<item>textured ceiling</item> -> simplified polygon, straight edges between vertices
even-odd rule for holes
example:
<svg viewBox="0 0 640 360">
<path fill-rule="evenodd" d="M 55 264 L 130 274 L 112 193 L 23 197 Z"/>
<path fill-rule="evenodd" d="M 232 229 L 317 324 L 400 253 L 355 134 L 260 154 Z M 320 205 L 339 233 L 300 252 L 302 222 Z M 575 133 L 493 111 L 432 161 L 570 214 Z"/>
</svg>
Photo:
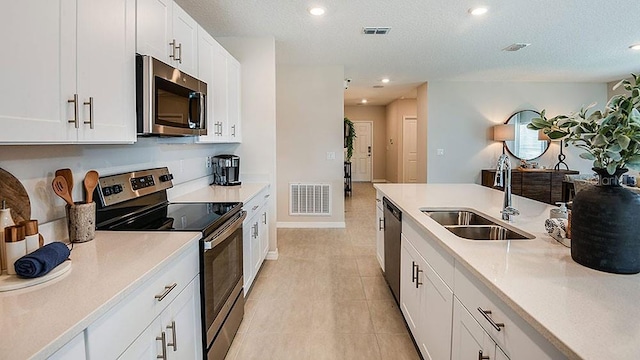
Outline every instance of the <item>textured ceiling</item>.
<svg viewBox="0 0 640 360">
<path fill-rule="evenodd" d="M 281 64 L 309 65 L 313 64 L 344 65 L 345 77 L 353 79 L 345 95 L 345 104 L 354 104 L 365 96 L 371 105 L 383 105 L 402 96 L 415 97 L 415 85 L 428 81 L 475 81 L 604 82 L 618 79 L 640 70 L 640 51 L 629 50 L 629 45 L 640 42 L 640 0 L 501 0 L 293 0 L 176 0 L 179 4 L 215 37 L 230 36 L 274 36 L 276 41 L 276 63 Z M 363 26 L 390 26 L 392 31 L 386 36 L 369 36 L 360 34 Z M 476 5 L 488 6 L 490 12 L 480 17 L 472 17 L 467 10 Z M 531 47 L 515 52 L 500 51 L 514 42 L 532 43 Z M 317 18 L 308 14 L 307 9 L 317 4 L 328 10 L 323 17 Z M 372 89 L 384 76 L 392 79 L 383 89 Z"/>
</svg>

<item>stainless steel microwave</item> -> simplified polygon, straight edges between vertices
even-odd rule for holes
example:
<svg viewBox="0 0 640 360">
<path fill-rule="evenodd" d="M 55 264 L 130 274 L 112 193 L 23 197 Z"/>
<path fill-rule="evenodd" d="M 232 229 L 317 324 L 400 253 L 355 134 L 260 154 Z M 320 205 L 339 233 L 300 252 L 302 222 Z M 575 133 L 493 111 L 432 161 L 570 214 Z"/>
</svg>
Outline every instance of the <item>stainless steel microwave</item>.
<svg viewBox="0 0 640 360">
<path fill-rule="evenodd" d="M 207 134 L 206 123 L 207 84 L 189 75 L 150 56 L 137 54 L 136 59 L 136 98 L 137 130 L 138 136 L 198 136 Z"/>
</svg>

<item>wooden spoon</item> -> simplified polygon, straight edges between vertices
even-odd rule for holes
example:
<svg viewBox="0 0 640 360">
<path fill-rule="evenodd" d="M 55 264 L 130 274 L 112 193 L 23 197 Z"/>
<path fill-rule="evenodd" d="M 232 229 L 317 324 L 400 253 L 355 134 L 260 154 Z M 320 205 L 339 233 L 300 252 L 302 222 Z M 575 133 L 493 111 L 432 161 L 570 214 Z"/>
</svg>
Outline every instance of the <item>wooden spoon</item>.
<svg viewBox="0 0 640 360">
<path fill-rule="evenodd" d="M 55 193 L 64 200 L 71 206 L 74 206 L 74 203 L 70 194 L 66 180 L 63 176 L 56 176 L 52 182 L 52 186 Z"/>
<path fill-rule="evenodd" d="M 64 169 L 60 169 L 56 170 L 55 175 L 56 176 L 63 176 L 65 179 L 67 183 L 68 189 L 69 194 L 72 196 L 72 192 L 74 185 L 73 174 L 71 170 L 71 169 L 66 168 Z"/>
<path fill-rule="evenodd" d="M 84 185 L 86 192 L 86 203 L 91 203 L 93 200 L 93 193 L 98 183 L 99 177 L 98 171 L 92 170 L 86 173 L 84 180 Z"/>
</svg>

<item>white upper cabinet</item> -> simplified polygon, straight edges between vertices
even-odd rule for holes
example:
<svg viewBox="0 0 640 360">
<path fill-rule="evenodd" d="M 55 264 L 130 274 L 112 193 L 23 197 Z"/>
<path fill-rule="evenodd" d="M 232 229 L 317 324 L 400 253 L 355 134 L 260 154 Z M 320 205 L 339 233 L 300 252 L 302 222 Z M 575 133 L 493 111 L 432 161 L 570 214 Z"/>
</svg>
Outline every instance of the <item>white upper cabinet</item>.
<svg viewBox="0 0 640 360">
<path fill-rule="evenodd" d="M 198 75 L 198 51 L 197 47 L 198 41 L 198 23 L 181 8 L 171 0 L 137 0 L 137 42 L 136 49 L 137 53 L 154 57 L 195 77 Z"/>
<path fill-rule="evenodd" d="M 240 142 L 240 63 L 210 35 L 201 27 L 198 32 L 198 68 L 199 78 L 207 84 L 208 99 L 207 104 L 207 135 L 199 137 L 198 142 L 216 142 L 220 143 L 231 142 Z"/>
<path fill-rule="evenodd" d="M 135 17 L 135 0 L 116 0 L 104 4 L 95 0 L 38 0 L 26 2 L 11 2 L 4 6 L 0 18 L 0 32 L 13 35 L 7 37 L 5 49 L 11 49 L 10 56 L 2 56 L 0 60 L 0 75 L 4 79 L 0 84 L 0 91 L 3 95 L 0 100 L 0 143 L 67 143 L 86 142 L 95 143 L 135 141 L 134 71 Z"/>
<path fill-rule="evenodd" d="M 150 56 L 169 64 L 173 61 L 169 56 L 173 51 L 173 47 L 171 44 L 173 40 L 173 0 L 137 0 L 137 19 L 136 23 L 137 33 L 137 46 L 136 51 L 141 54 Z"/>
<path fill-rule="evenodd" d="M 102 143 L 127 141 L 132 142 L 136 141 L 135 101 L 135 0 L 79 0 L 78 5 L 78 53 L 77 57 L 79 106 L 79 142 Z"/>
<path fill-rule="evenodd" d="M 182 71 L 196 77 L 198 76 L 198 23 L 192 18 L 181 8 L 177 4 L 173 4 L 173 35 L 176 43 L 173 55 L 174 65 Z"/>
</svg>

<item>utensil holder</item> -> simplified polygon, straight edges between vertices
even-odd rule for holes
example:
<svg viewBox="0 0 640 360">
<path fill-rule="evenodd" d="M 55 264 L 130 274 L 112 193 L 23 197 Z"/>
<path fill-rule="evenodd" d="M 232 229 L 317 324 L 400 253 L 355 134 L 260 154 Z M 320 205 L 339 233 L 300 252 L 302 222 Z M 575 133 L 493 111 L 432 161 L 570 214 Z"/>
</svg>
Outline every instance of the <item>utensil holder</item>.
<svg viewBox="0 0 640 360">
<path fill-rule="evenodd" d="M 95 223 L 96 205 L 94 201 L 90 203 L 75 203 L 75 206 L 71 206 L 67 205 L 67 222 L 70 242 L 85 242 L 95 239 Z"/>
</svg>

